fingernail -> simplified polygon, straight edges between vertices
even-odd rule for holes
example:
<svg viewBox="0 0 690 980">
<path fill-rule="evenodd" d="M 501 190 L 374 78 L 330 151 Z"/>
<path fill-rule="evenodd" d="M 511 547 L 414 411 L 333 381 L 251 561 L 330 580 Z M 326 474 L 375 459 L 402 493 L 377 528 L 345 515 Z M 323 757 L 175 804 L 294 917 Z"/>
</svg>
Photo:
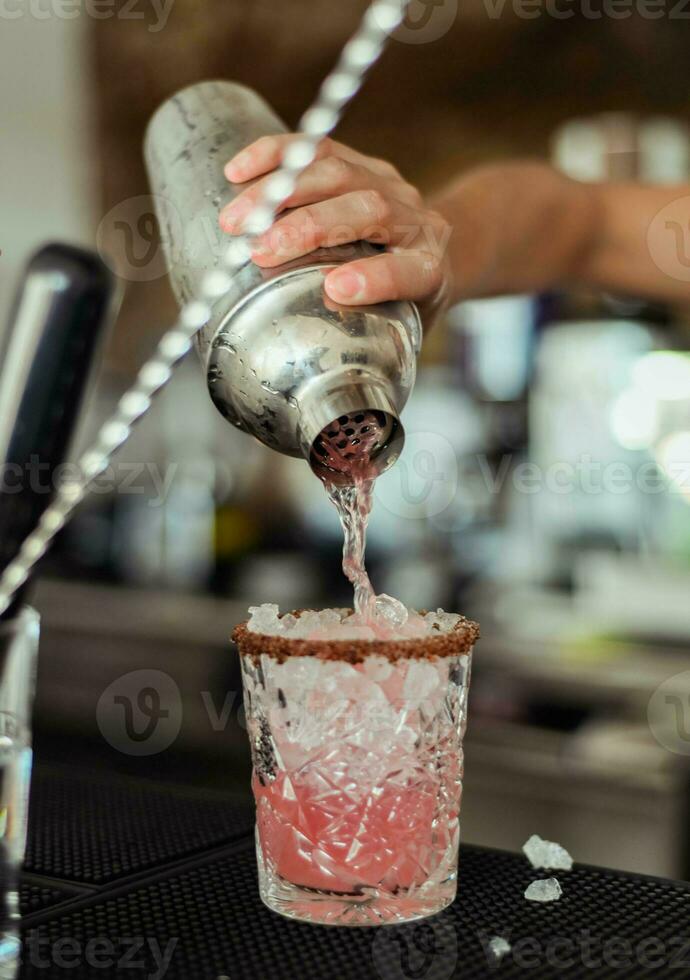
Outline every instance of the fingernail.
<svg viewBox="0 0 690 980">
<path fill-rule="evenodd" d="M 331 294 L 336 294 L 344 299 L 351 300 L 356 300 L 362 297 L 366 283 L 363 275 L 358 272 L 351 270 L 347 270 L 329 276 L 328 281 L 328 289 Z"/>
<path fill-rule="evenodd" d="M 258 243 L 252 249 L 252 256 L 264 257 L 273 254 L 273 250 L 268 246 L 264 244 Z"/>
<path fill-rule="evenodd" d="M 224 225 L 234 227 L 239 226 L 251 209 L 251 202 L 247 202 L 243 200 L 239 199 L 233 202 L 224 209 L 222 217 Z"/>
<path fill-rule="evenodd" d="M 226 176 L 231 180 L 240 180 L 247 169 L 251 161 L 251 156 L 246 151 L 242 151 L 226 164 L 225 171 Z"/>
</svg>

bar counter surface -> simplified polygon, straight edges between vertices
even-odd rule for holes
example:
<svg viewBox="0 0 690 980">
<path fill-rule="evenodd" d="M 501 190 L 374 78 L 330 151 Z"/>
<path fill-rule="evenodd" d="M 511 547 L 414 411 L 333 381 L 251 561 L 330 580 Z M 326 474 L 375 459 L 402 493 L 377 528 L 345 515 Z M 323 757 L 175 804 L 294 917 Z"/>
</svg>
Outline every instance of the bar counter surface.
<svg viewBox="0 0 690 980">
<path fill-rule="evenodd" d="M 248 796 L 219 794 L 77 769 L 37 767 L 32 784 L 29 838 L 22 884 L 24 951 L 20 978 L 146 978 L 150 980 L 280 980 L 297 977 L 307 980 L 441 980 L 498 977 L 690 977 L 690 883 L 658 879 L 576 864 L 571 872 L 556 873 L 564 890 L 559 902 L 542 905 L 524 900 L 524 890 L 531 881 L 550 873 L 534 871 L 522 855 L 470 846 L 461 847 L 458 896 L 451 907 L 435 917 L 408 925 L 362 929 L 319 927 L 292 922 L 267 910 L 259 900 L 253 839 L 254 809 Z M 513 946 L 499 962 L 491 956 L 487 944 L 499 935 Z"/>
</svg>

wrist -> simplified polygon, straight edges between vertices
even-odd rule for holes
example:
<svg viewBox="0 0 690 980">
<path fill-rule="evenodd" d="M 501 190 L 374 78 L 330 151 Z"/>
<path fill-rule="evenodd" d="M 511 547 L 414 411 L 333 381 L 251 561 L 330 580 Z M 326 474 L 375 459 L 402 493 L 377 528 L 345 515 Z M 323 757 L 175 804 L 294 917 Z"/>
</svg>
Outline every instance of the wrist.
<svg viewBox="0 0 690 980">
<path fill-rule="evenodd" d="M 432 205 L 450 225 L 452 229 L 447 249 L 450 301 L 513 292 L 533 292 L 585 276 L 598 240 L 600 211 L 597 186 L 574 181 L 545 163 L 537 161 L 519 161 L 512 163 L 484 167 L 465 175 L 436 197 Z"/>
</svg>

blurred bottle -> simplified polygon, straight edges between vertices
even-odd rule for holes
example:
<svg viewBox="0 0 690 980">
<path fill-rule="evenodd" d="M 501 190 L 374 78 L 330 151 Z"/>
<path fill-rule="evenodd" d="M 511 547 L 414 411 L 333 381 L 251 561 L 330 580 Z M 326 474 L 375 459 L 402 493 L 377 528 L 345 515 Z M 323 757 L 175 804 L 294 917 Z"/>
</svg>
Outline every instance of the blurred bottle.
<svg viewBox="0 0 690 980">
<path fill-rule="evenodd" d="M 555 166 L 573 179 L 587 183 L 603 181 L 615 182 L 636 181 L 652 184 L 673 184 L 685 182 L 690 174 L 690 130 L 685 122 L 668 117 L 651 117 L 643 119 L 621 112 L 609 112 L 592 117 L 568 121 L 556 130 L 551 140 L 552 160 Z M 612 296 L 596 290 L 572 287 L 563 292 L 546 299 L 545 310 L 548 321 L 597 317 L 603 319 L 629 317 L 670 328 L 677 319 L 676 313 L 663 304 L 655 304 L 634 296 Z"/>
<path fill-rule="evenodd" d="M 680 342 L 679 317 L 675 309 L 632 296 L 611 296 L 592 290 L 575 288 L 541 297 L 540 339 L 537 352 L 535 378 L 529 401 L 529 459 L 535 464 L 542 484 L 527 508 L 541 552 L 550 556 L 549 578 L 569 583 L 577 556 L 587 549 L 642 551 L 658 538 L 657 529 L 667 521 L 668 495 L 646 492 L 637 477 L 641 464 L 654 461 L 654 435 L 650 428 L 656 407 L 634 381 L 640 365 L 657 349 L 676 346 Z M 642 120 L 619 112 L 570 121 L 556 131 L 552 144 L 553 162 L 572 178 L 584 181 L 638 180 L 655 183 L 679 183 L 687 180 L 690 164 L 690 138 L 685 123 L 665 118 Z"/>
</svg>

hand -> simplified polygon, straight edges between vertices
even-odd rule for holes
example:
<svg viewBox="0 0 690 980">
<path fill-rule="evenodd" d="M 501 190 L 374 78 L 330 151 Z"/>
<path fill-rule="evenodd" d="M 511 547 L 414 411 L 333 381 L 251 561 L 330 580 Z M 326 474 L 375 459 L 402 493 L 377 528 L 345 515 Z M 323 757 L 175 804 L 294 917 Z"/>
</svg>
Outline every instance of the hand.
<svg viewBox="0 0 690 980">
<path fill-rule="evenodd" d="M 427 207 L 417 189 L 405 181 L 390 163 L 367 156 L 328 138 L 320 142 L 316 158 L 299 177 L 294 192 L 283 202 L 273 226 L 256 241 L 252 259 L 261 268 L 272 268 L 323 247 L 365 240 L 386 245 L 386 251 L 372 257 L 350 261 L 327 274 L 324 287 L 329 298 L 342 305 L 364 305 L 390 300 L 416 300 L 424 321 L 428 322 L 443 308 L 450 293 L 450 267 L 446 253 L 451 227 L 439 213 Z M 221 229 L 231 234 L 241 234 L 243 222 L 261 194 L 265 177 L 279 165 L 283 152 L 294 136 L 289 134 L 263 137 L 235 156 L 225 167 L 226 178 L 236 185 L 254 181 L 222 210 L 219 218 Z"/>
</svg>

